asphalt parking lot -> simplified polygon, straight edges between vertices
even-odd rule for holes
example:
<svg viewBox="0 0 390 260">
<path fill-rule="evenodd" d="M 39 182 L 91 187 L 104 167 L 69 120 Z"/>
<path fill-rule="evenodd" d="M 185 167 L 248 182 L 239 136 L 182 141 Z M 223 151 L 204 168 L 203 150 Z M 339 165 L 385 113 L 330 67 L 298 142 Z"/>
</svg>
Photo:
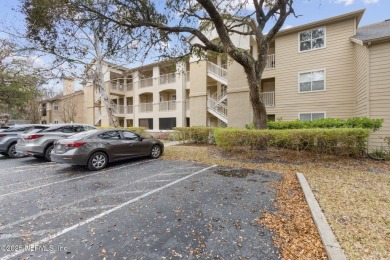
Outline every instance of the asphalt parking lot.
<svg viewBox="0 0 390 260">
<path fill-rule="evenodd" d="M 91 172 L 84 168 L 40 161 L 34 158 L 8 159 L 0 156 L 0 259 L 34 259 L 39 257 L 53 259 L 175 259 L 187 258 L 216 259 L 278 259 L 278 249 L 273 244 L 270 232 L 254 221 L 265 211 L 272 211 L 272 200 L 275 195 L 271 187 L 271 182 L 281 179 L 279 175 L 269 172 L 229 168 L 185 162 L 143 159 L 114 164 L 99 172 Z"/>
</svg>

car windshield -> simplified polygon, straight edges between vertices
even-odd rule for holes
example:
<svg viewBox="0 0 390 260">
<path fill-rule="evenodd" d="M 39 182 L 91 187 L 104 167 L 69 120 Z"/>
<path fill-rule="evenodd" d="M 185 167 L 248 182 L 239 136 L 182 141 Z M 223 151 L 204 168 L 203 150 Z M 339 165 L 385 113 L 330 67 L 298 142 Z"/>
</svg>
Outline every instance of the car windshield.
<svg viewBox="0 0 390 260">
<path fill-rule="evenodd" d="M 70 137 L 72 139 L 79 139 L 84 138 L 95 133 L 99 131 L 100 130 L 93 129 L 95 130 L 91 130 L 75 134 Z"/>
</svg>

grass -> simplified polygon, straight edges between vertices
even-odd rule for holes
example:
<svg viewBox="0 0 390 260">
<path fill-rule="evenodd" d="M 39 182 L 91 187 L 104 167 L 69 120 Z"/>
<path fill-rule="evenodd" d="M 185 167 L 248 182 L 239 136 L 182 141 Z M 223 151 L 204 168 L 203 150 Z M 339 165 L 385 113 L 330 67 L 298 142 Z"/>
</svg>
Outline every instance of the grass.
<svg viewBox="0 0 390 260">
<path fill-rule="evenodd" d="M 258 221 L 275 232 L 275 243 L 283 249 L 282 257 L 287 259 L 306 258 L 324 258 L 324 252 L 301 190 L 295 176 L 296 172 L 302 172 L 306 177 L 335 234 L 348 258 L 353 259 L 386 259 L 390 254 L 390 226 L 389 222 L 390 210 L 390 162 L 375 161 L 363 158 L 353 158 L 326 156 L 314 156 L 307 153 L 299 153 L 288 151 L 279 151 L 265 152 L 241 150 L 228 154 L 212 146 L 201 146 L 181 145 L 167 148 L 163 157 L 165 159 L 190 161 L 227 166 L 267 170 L 282 173 L 285 181 L 275 184 L 277 195 L 276 205 L 280 212 L 274 215 L 267 213 Z"/>
</svg>

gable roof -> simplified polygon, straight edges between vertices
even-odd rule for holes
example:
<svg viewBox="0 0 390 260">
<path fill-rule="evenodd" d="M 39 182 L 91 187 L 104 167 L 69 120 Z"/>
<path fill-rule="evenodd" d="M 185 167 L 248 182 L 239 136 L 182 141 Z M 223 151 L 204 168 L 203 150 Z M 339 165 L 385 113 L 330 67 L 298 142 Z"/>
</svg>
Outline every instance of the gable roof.
<svg viewBox="0 0 390 260">
<path fill-rule="evenodd" d="M 363 26 L 357 29 L 357 31 L 356 35 L 351 37 L 351 40 L 358 43 L 362 44 L 366 44 L 372 42 L 382 41 L 386 40 L 390 40 L 390 19 L 385 21 L 364 26 Z"/>
</svg>

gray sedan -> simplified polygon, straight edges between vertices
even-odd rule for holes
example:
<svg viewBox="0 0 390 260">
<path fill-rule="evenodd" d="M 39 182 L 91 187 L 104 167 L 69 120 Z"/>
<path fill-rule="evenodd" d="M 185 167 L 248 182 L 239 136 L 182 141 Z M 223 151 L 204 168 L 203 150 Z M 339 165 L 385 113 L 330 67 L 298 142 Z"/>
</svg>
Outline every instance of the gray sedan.
<svg viewBox="0 0 390 260">
<path fill-rule="evenodd" d="M 77 165 L 85 165 L 91 170 L 100 170 L 107 166 L 107 163 L 137 157 L 149 156 L 152 158 L 157 158 L 163 153 L 164 147 L 163 143 L 156 139 L 146 139 L 130 131 L 114 129 L 104 130 L 92 130 L 76 134 L 66 139 L 57 140 L 54 144 L 54 148 L 51 153 L 51 161 L 56 162 Z"/>
</svg>

